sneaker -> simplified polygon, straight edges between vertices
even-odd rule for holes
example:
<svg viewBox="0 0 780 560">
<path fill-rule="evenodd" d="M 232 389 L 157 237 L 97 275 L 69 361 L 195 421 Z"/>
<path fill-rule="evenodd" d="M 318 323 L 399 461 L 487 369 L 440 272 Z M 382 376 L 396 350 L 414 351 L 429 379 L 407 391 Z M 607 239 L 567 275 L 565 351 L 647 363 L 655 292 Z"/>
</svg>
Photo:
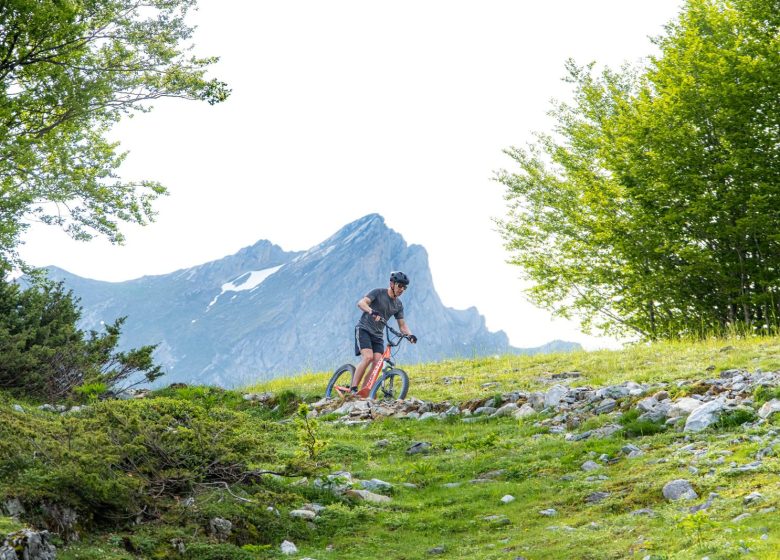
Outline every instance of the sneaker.
<svg viewBox="0 0 780 560">
<path fill-rule="evenodd" d="M 353 395 L 357 395 L 358 391 L 358 387 L 354 386 L 350 388 L 350 393 Z"/>
</svg>

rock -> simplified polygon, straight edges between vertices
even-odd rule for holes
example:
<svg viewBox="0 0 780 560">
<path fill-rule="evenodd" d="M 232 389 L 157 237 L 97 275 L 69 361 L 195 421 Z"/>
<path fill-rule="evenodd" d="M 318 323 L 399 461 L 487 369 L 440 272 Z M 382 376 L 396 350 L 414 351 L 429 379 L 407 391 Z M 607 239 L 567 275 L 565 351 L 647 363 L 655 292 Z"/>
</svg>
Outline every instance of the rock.
<svg viewBox="0 0 780 560">
<path fill-rule="evenodd" d="M 290 541 L 285 540 L 281 543 L 280 547 L 282 554 L 288 555 L 297 554 L 298 550 L 295 544 Z"/>
<path fill-rule="evenodd" d="M 434 418 L 438 419 L 440 417 L 438 412 L 424 412 L 418 419 L 418 421 L 422 421 Z"/>
<path fill-rule="evenodd" d="M 499 417 L 512 415 L 519 409 L 518 405 L 514 402 L 510 402 L 498 408 L 492 415 L 494 417 Z"/>
<path fill-rule="evenodd" d="M 364 501 L 375 503 L 388 503 L 392 501 L 390 497 L 378 494 L 365 490 L 350 489 L 352 490 L 346 490 L 345 495 L 354 498 Z"/>
<path fill-rule="evenodd" d="M 617 406 L 617 401 L 612 398 L 606 398 L 599 403 L 594 410 L 594 413 L 598 415 L 605 414 L 614 410 Z"/>
<path fill-rule="evenodd" d="M 690 413 L 686 421 L 684 432 L 700 432 L 716 422 L 725 407 L 724 402 L 720 400 L 715 400 L 703 404 Z"/>
<path fill-rule="evenodd" d="M 9 516 L 18 519 L 21 514 L 22 516 L 25 512 L 25 509 L 18 498 L 10 498 L 3 503 L 3 511 Z"/>
<path fill-rule="evenodd" d="M 693 506 L 689 508 L 689 513 L 694 513 L 708 509 L 712 504 L 715 497 L 719 497 L 717 493 L 713 492 L 709 494 L 708 499 L 704 503 Z"/>
<path fill-rule="evenodd" d="M 387 482 L 383 481 L 379 479 L 373 479 L 369 480 L 360 480 L 359 483 L 364 489 L 372 492 L 383 491 L 385 492 L 392 491 L 393 485 Z"/>
<path fill-rule="evenodd" d="M 659 403 L 657 399 L 653 397 L 647 397 L 637 402 L 636 407 L 642 412 L 648 412 L 654 409 Z"/>
<path fill-rule="evenodd" d="M 209 520 L 209 533 L 219 540 L 220 542 L 224 542 L 229 538 L 232 531 L 232 521 L 217 517 Z"/>
<path fill-rule="evenodd" d="M 551 517 L 557 515 L 557 511 L 553 508 L 543 510 L 539 511 L 539 514 L 544 516 Z"/>
<path fill-rule="evenodd" d="M 688 397 L 683 397 L 674 402 L 669 410 L 668 415 L 671 418 L 683 417 L 687 416 L 702 404 L 701 401 Z"/>
<path fill-rule="evenodd" d="M 56 560 L 56 549 L 49 541 L 49 531 L 41 531 L 39 532 L 25 529 L 8 535 L 5 544 L 13 550 L 21 553 L 21 560 Z M 16 560 L 17 556 L 11 556 L 6 553 L 9 559 Z"/>
<path fill-rule="evenodd" d="M 386 439 L 382 439 L 382 440 L 377 441 L 374 445 L 379 448 L 384 448 L 390 445 L 390 441 Z"/>
<path fill-rule="evenodd" d="M 595 492 L 587 496 L 586 501 L 588 503 L 594 504 L 602 501 L 610 496 L 610 492 L 604 492 L 598 491 L 600 492 Z"/>
<path fill-rule="evenodd" d="M 41 510 L 45 517 L 48 528 L 54 530 L 63 538 L 67 541 L 75 541 L 79 540 L 79 535 L 76 528 L 78 519 L 77 513 L 74 509 L 53 504 L 41 504 Z"/>
<path fill-rule="evenodd" d="M 537 412 L 543 410 L 545 406 L 545 394 L 538 392 L 533 392 L 529 394 L 527 403 Z"/>
<path fill-rule="evenodd" d="M 183 539 L 179 538 L 173 538 L 170 542 L 171 546 L 176 553 L 182 555 L 186 553 L 186 546 Z"/>
<path fill-rule="evenodd" d="M 12 407 L 13 410 L 20 413 L 24 413 L 25 412 L 24 408 L 20 405 L 18 404 L 14 404 Z"/>
<path fill-rule="evenodd" d="M 506 495 L 501 498 L 501 502 L 505 504 L 511 503 L 511 502 L 515 501 L 515 497 L 511 495 Z"/>
<path fill-rule="evenodd" d="M 9 546 L 0 546 L 0 560 L 18 560 L 18 556 L 13 548 Z"/>
<path fill-rule="evenodd" d="M 515 418 L 519 419 L 536 414 L 538 412 L 529 403 L 525 403 L 514 411 L 512 414 Z"/>
<path fill-rule="evenodd" d="M 602 466 L 597 463 L 589 460 L 582 464 L 581 467 L 582 470 L 588 472 L 602 468 L 600 467 Z"/>
<path fill-rule="evenodd" d="M 762 405 L 757 414 L 762 418 L 768 418 L 780 410 L 780 400 L 776 399 L 772 399 Z"/>
<path fill-rule="evenodd" d="M 429 549 L 427 552 L 428 554 L 433 555 L 444 554 L 446 551 L 446 547 L 442 545 Z"/>
<path fill-rule="evenodd" d="M 670 398 L 669 392 L 665 390 L 661 390 L 654 394 L 653 397 L 654 398 L 659 402 L 666 400 Z"/>
<path fill-rule="evenodd" d="M 697 499 L 699 497 L 688 480 L 678 479 L 667 483 L 663 488 L 662 493 L 667 500 L 674 501 L 682 499 L 685 500 Z"/>
<path fill-rule="evenodd" d="M 243 397 L 244 400 L 252 402 L 266 403 L 274 399 L 274 395 L 272 392 L 265 392 L 261 393 L 252 393 L 244 394 Z"/>
<path fill-rule="evenodd" d="M 547 391 L 544 397 L 544 407 L 553 408 L 557 407 L 560 403 L 563 397 L 568 393 L 569 389 L 564 386 L 556 384 Z"/>
<path fill-rule="evenodd" d="M 485 415 L 487 416 L 491 415 L 496 412 L 497 409 L 495 407 L 487 406 L 477 407 L 473 412 L 474 416 Z"/>
<path fill-rule="evenodd" d="M 306 509 L 296 509 L 289 512 L 290 517 L 297 518 L 307 520 L 314 520 L 317 514 L 313 511 Z"/>
<path fill-rule="evenodd" d="M 428 442 L 416 442 L 409 447 L 406 451 L 406 454 L 410 455 L 422 453 L 429 453 L 431 449 L 431 444 Z"/>
<path fill-rule="evenodd" d="M 744 505 L 751 505 L 760 501 L 763 500 L 763 495 L 758 492 L 753 492 L 746 496 L 743 500 Z"/>
</svg>

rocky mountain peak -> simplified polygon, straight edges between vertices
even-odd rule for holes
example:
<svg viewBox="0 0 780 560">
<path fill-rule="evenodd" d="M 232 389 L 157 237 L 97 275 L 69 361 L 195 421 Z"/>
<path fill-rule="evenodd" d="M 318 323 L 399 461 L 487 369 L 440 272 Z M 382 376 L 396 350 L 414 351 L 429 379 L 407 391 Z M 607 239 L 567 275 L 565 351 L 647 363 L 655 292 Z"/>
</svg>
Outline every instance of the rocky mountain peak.
<svg viewBox="0 0 780 560">
<path fill-rule="evenodd" d="M 115 283 L 96 282 L 52 268 L 49 276 L 62 280 L 80 297 L 84 312 L 83 328 L 95 329 L 119 316 L 127 316 L 123 342 L 126 348 L 159 343 L 156 357 L 169 371 L 162 380 L 235 386 L 278 376 L 314 370 L 329 370 L 353 358 L 353 331 L 360 314 L 355 302 L 373 288 L 386 286 L 392 270 L 404 270 L 412 280 L 412 287 L 403 297 L 406 319 L 420 339 L 419 345 L 407 345 L 399 358 L 402 364 L 456 357 L 515 352 L 504 333 L 487 331 L 484 319 L 475 308 L 457 310 L 445 307 L 434 289 L 425 248 L 407 244 L 399 233 L 389 228 L 380 214 L 370 214 L 344 226 L 308 251 L 288 252 L 265 239 L 221 259 L 168 274 Z"/>
</svg>

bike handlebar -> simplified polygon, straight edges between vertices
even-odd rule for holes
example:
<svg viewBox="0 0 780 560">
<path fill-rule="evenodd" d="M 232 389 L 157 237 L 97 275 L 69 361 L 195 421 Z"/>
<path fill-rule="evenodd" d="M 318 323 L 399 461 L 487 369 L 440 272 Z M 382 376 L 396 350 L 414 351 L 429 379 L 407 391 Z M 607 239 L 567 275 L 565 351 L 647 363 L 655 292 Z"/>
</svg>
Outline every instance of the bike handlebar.
<svg viewBox="0 0 780 560">
<path fill-rule="evenodd" d="M 396 336 L 400 338 L 404 338 L 411 341 L 413 337 L 416 343 L 417 337 L 413 335 L 407 335 L 400 332 L 391 327 L 387 321 L 379 315 L 379 320 L 385 327 L 388 330 Z"/>
</svg>

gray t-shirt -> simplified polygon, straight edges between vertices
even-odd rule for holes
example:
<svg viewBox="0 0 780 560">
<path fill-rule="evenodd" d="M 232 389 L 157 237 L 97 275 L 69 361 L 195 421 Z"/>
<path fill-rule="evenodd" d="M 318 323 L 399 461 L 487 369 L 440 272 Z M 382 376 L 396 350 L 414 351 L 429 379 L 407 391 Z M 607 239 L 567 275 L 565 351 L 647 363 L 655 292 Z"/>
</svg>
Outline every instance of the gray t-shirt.
<svg viewBox="0 0 780 560">
<path fill-rule="evenodd" d="M 386 322 L 393 316 L 398 320 L 404 318 L 403 305 L 399 298 L 393 299 L 387 294 L 387 288 L 377 288 L 369 292 L 366 296 L 370 301 L 371 308 L 379 313 Z M 363 312 L 357 326 L 379 336 L 383 336 L 384 324 L 376 320 L 370 314 Z"/>
</svg>

